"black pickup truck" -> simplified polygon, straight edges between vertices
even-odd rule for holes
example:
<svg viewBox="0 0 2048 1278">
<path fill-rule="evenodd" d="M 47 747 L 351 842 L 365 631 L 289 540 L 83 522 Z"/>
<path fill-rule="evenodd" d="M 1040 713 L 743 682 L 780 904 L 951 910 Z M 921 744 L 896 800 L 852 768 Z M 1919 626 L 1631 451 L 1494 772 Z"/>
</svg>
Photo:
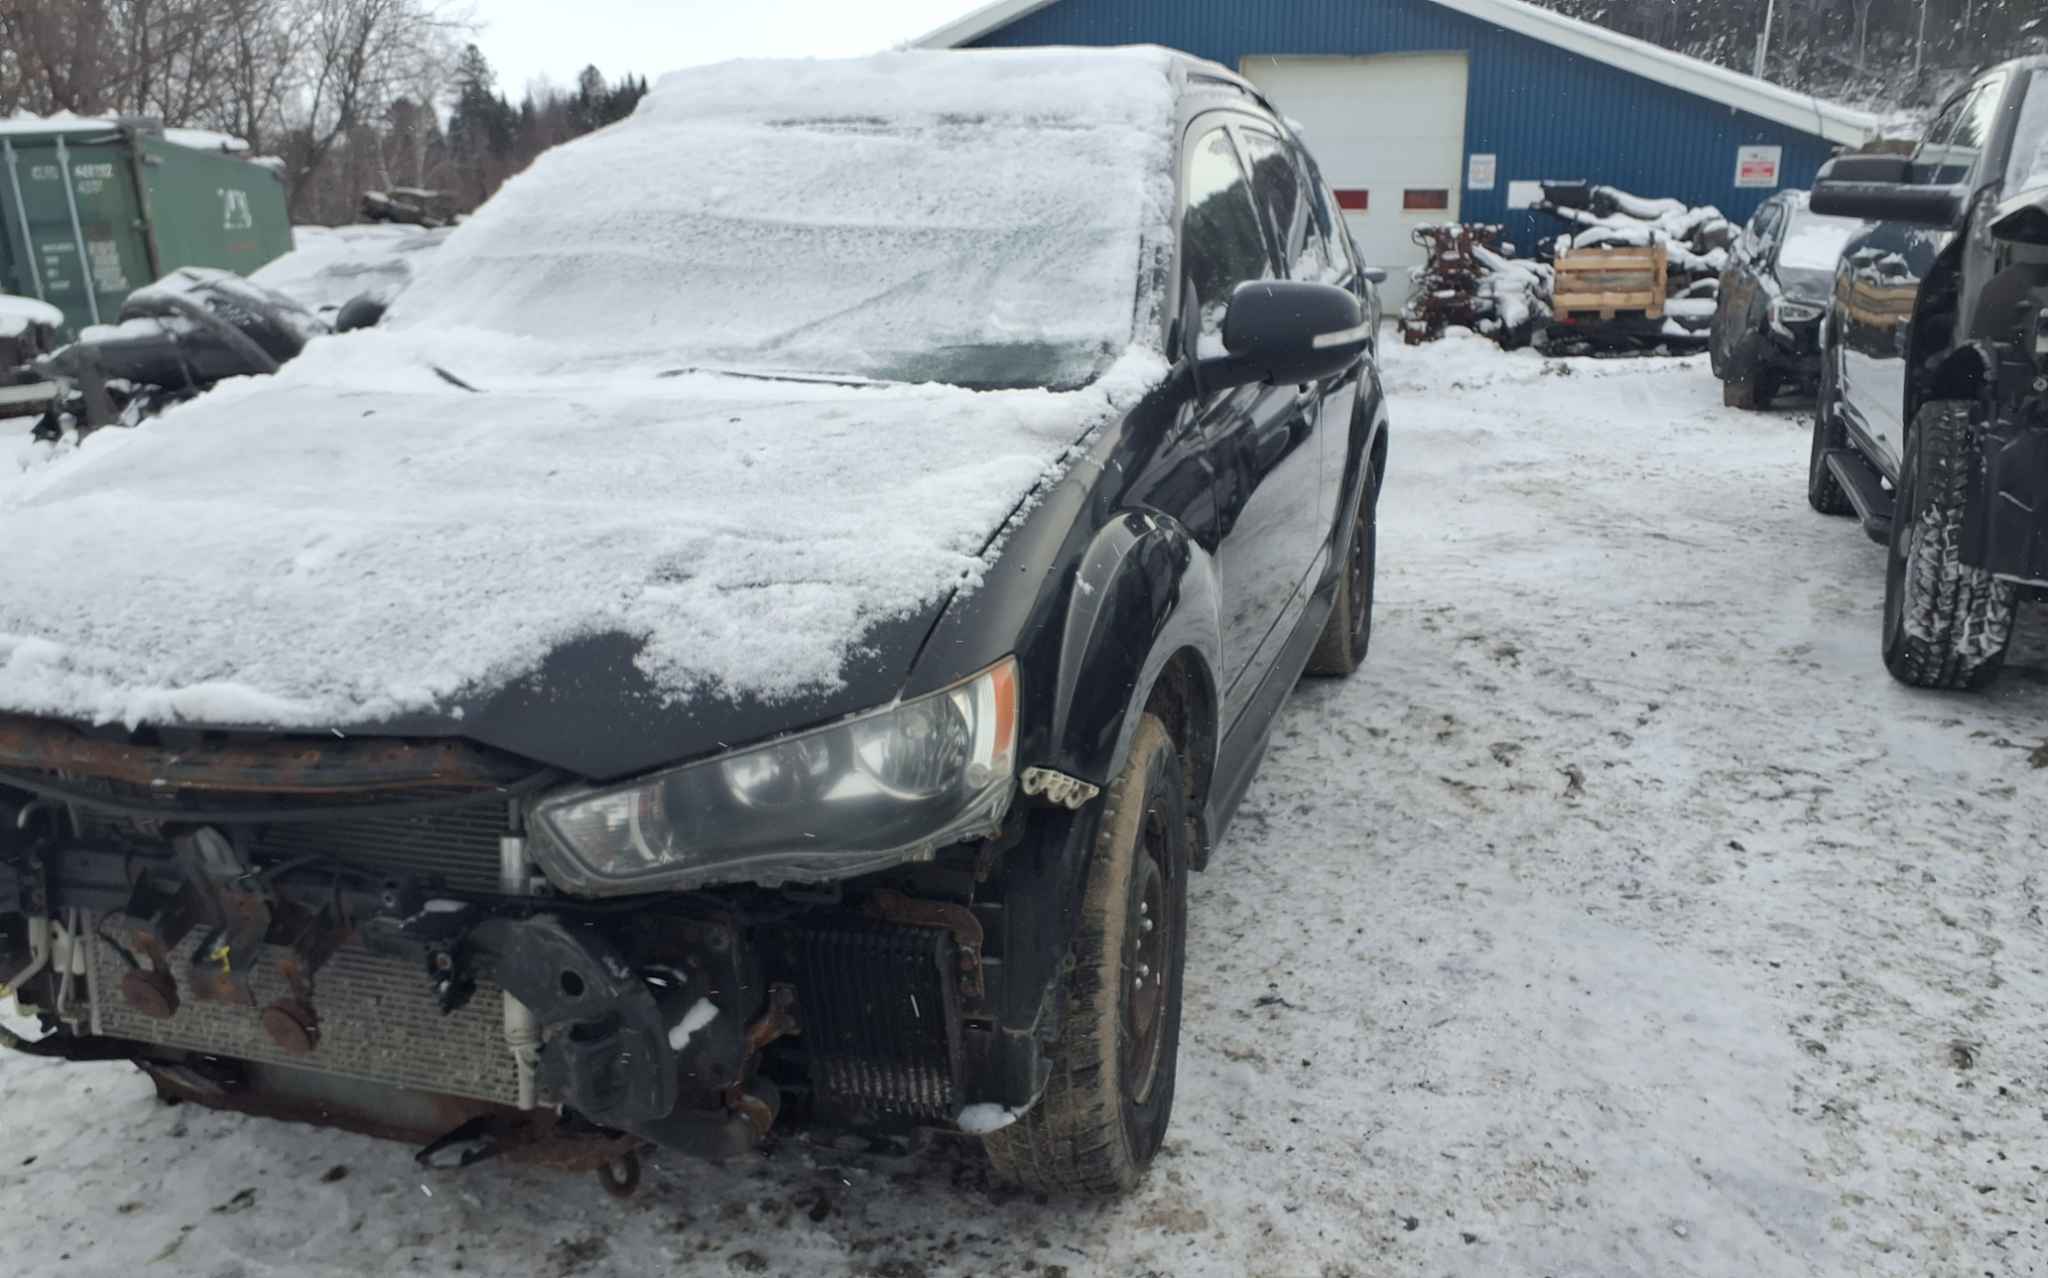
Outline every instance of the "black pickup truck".
<svg viewBox="0 0 2048 1278">
<path fill-rule="evenodd" d="M 1843 248 L 1823 329 L 1820 384 L 1808 473 L 1808 500 L 1821 514 L 1856 515 L 1869 535 L 1889 547 L 1882 640 L 1885 665 L 1903 683 L 1930 688 L 1977 688 L 1992 680 L 2003 663 L 2019 601 L 2048 589 L 2048 58 L 2034 57 L 1997 66 L 1943 104 L 1912 156 L 1850 155 L 1824 166 L 1810 200 L 1813 211 L 1867 222 Z"/>
<path fill-rule="evenodd" d="M 1348 675 L 1367 654 L 1387 422 L 1375 351 L 1373 287 L 1310 153 L 1250 84 L 1222 68 L 1159 50 L 906 53 L 847 63 L 745 63 L 669 77 L 629 121 L 548 153 L 456 231 L 380 324 L 316 339 L 273 376 L 237 379 L 88 442 L 0 498 L 0 976 L 46 1030 L 11 1045 L 46 1057 L 134 1060 L 166 1096 L 421 1140 L 428 1159 L 496 1154 L 592 1170 L 629 1189 L 646 1146 L 728 1157 L 804 1124 L 899 1138 L 930 1128 L 983 1139 L 999 1173 L 1047 1191 L 1127 1190 L 1159 1150 L 1173 1101 L 1191 875 L 1217 845 L 1301 674 Z"/>
</svg>

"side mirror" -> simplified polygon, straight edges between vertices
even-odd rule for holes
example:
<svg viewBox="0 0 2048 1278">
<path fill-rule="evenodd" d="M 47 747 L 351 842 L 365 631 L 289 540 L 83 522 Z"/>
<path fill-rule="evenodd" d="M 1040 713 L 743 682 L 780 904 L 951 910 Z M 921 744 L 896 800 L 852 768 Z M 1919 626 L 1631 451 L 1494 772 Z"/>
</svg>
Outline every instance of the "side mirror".
<svg viewBox="0 0 2048 1278">
<path fill-rule="evenodd" d="M 1913 184 L 1911 161 L 1895 156 L 1845 156 L 1829 161 L 1821 170 L 1810 198 L 1810 208 L 1817 213 L 1877 222 L 1891 222 L 1935 228 L 1953 228 L 1960 223 L 1970 192 L 1964 187 Z"/>
<path fill-rule="evenodd" d="M 1368 267 L 1363 270 L 1364 277 L 1375 286 L 1385 285 L 1390 275 L 1384 268 Z"/>
<path fill-rule="evenodd" d="M 1256 383 L 1275 384 L 1304 383 L 1341 373 L 1368 349 L 1373 334 L 1358 299 L 1344 289 L 1328 284 L 1271 280 L 1246 282 L 1236 287 L 1224 316 L 1222 338 L 1226 354 L 1198 360 L 1194 370 L 1197 385 L 1203 392 Z"/>
</svg>

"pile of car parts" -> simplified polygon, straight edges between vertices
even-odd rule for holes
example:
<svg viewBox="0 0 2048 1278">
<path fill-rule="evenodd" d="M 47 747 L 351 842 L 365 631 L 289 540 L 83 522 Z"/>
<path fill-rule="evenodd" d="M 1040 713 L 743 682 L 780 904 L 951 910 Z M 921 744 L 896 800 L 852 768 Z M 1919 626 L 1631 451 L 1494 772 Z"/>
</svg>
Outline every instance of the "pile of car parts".
<svg viewBox="0 0 2048 1278">
<path fill-rule="evenodd" d="M 231 377 L 270 374 L 300 353 L 309 339 L 331 331 L 328 324 L 289 298 L 253 284 L 232 272 L 209 268 L 184 268 L 128 296 L 115 324 L 87 328 L 78 341 L 27 362 L 24 374 L 52 387 L 54 393 L 43 402 L 37 437 L 55 440 L 67 432 L 85 433 L 111 424 L 131 425 Z"/>
<path fill-rule="evenodd" d="M 1410 346 L 1439 340 L 1450 325 L 1476 329 L 1491 313 L 1491 306 L 1482 295 L 1483 270 L 1475 251 L 1480 248 L 1498 251 L 1503 228 L 1496 224 L 1451 224 L 1421 225 L 1412 231 L 1412 239 L 1427 250 L 1427 261 L 1413 278 L 1410 296 L 1402 311 L 1403 340 Z"/>
<path fill-rule="evenodd" d="M 1609 350 L 1705 342 L 1721 276 L 1736 229 L 1713 206 L 1691 206 L 1674 199 L 1648 199 L 1611 187 L 1578 182 L 1545 182 L 1543 201 L 1536 206 L 1573 228 L 1550 245 L 1556 276 L 1552 341 Z"/>
</svg>

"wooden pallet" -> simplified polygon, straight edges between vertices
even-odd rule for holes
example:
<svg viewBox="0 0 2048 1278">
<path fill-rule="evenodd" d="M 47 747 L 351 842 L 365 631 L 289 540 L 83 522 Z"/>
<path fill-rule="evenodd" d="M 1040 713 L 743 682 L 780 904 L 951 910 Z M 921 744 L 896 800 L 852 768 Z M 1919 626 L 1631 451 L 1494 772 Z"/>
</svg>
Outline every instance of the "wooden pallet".
<svg viewBox="0 0 2048 1278">
<path fill-rule="evenodd" d="M 1612 320 L 1622 313 L 1638 314 L 1650 320 L 1664 317 L 1669 257 L 1663 244 L 1638 247 L 1571 249 L 1556 261 L 1552 308 L 1559 319 Z"/>
</svg>

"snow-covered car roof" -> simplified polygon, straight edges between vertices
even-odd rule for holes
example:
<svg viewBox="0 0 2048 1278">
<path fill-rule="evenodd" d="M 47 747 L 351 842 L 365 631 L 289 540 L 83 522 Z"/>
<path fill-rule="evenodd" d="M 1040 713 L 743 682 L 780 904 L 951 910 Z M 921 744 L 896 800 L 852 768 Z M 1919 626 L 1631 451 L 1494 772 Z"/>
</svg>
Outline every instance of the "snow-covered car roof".
<svg viewBox="0 0 2048 1278">
<path fill-rule="evenodd" d="M 0 707 L 98 721 L 325 728 L 436 714 L 452 718 L 576 640 L 623 634 L 637 643 L 636 670 L 670 704 L 702 694 L 775 700 L 833 687 L 874 626 L 926 612 L 982 578 L 1006 521 L 1066 467 L 1076 444 L 1166 377 L 1149 279 L 1169 245 L 1175 66 L 1164 51 L 898 54 L 851 62 L 739 63 L 666 78 L 628 121 L 546 154 L 436 250 L 381 327 L 317 340 L 274 377 L 231 382 L 132 431 L 98 431 L 71 455 L 0 484 Z M 1001 368 L 982 347 L 1012 350 L 1016 387 L 992 390 L 947 383 L 946 371 Z"/>
</svg>

